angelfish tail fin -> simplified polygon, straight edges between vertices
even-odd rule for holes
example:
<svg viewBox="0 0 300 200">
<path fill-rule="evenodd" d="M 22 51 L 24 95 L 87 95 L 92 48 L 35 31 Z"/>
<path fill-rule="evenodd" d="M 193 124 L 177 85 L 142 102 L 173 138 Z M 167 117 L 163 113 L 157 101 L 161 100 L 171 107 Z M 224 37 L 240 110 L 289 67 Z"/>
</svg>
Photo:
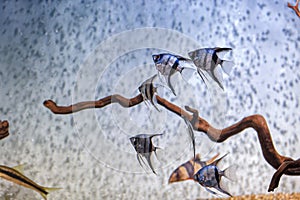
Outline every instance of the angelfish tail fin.
<svg viewBox="0 0 300 200">
<path fill-rule="evenodd" d="M 224 170 L 223 171 L 224 176 L 228 179 L 232 181 L 237 181 L 237 173 L 236 173 L 238 166 L 236 165 L 232 165 L 230 166 Z"/>
<path fill-rule="evenodd" d="M 222 60 L 221 65 L 222 68 L 227 75 L 230 75 L 230 73 L 235 64 L 233 63 L 235 62 L 224 60 Z"/>
</svg>

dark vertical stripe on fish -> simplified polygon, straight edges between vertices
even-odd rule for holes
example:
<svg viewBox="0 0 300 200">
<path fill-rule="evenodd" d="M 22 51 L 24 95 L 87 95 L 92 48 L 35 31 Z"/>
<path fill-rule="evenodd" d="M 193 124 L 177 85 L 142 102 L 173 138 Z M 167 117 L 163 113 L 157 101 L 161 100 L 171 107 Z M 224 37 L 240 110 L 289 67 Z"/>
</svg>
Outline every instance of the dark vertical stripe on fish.
<svg viewBox="0 0 300 200">
<path fill-rule="evenodd" d="M 149 95 L 151 95 L 147 98 L 151 98 L 148 100 L 152 100 L 153 94 L 153 86 L 152 82 L 149 86 Z"/>
<path fill-rule="evenodd" d="M 207 61 L 209 52 L 207 50 L 204 56 L 204 67 L 206 68 L 210 68 L 210 66 L 207 66 Z"/>
<path fill-rule="evenodd" d="M 176 176 L 176 180 L 181 180 L 181 168 L 179 167 L 175 172 Z"/>
<path fill-rule="evenodd" d="M 12 178 L 28 185 L 36 189 L 42 193 L 46 195 L 48 194 L 48 192 L 44 190 L 40 187 L 39 187 L 26 179 L 21 176 L 19 176 L 16 174 L 12 172 L 1 169 L 0 168 L 0 173 L 2 173 Z"/>
<path fill-rule="evenodd" d="M 169 57 L 167 61 L 166 60 L 166 65 L 168 65 L 170 58 L 171 60 L 171 55 L 168 55 Z"/>
<path fill-rule="evenodd" d="M 218 184 L 219 186 L 220 179 L 217 167 L 214 167 L 215 177 Z"/>
<path fill-rule="evenodd" d="M 194 173 L 194 167 L 192 163 L 190 162 L 192 161 L 190 161 L 186 163 L 185 167 L 188 173 L 189 177 L 193 177 Z"/>
<path fill-rule="evenodd" d="M 150 90 L 149 85 L 150 84 L 145 84 L 145 93 L 146 99 L 150 100 L 151 95 L 149 91 Z"/>
<path fill-rule="evenodd" d="M 215 51 L 214 52 L 212 55 L 212 66 L 215 66 L 217 64 L 218 58 L 218 57 Z"/>
<path fill-rule="evenodd" d="M 171 68 L 175 70 L 176 70 L 179 64 L 178 60 L 176 60 L 172 66 Z"/>
</svg>

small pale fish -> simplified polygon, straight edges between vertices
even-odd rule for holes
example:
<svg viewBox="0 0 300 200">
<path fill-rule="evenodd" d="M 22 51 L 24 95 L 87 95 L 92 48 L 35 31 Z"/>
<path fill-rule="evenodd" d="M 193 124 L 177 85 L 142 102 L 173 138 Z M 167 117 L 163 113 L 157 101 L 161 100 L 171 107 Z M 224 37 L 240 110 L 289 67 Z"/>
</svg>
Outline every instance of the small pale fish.
<svg viewBox="0 0 300 200">
<path fill-rule="evenodd" d="M 217 47 L 213 48 L 204 48 L 195 50 L 188 53 L 189 56 L 197 67 L 198 74 L 200 75 L 202 79 L 203 74 L 202 70 L 206 71 L 219 86 L 223 89 L 224 89 L 223 84 L 222 86 L 223 78 L 222 72 L 216 67 L 220 64 L 224 72 L 229 75 L 234 64 L 232 61 L 227 61 L 220 58 L 219 59 L 220 54 L 222 54 L 232 50 L 231 48 L 222 48 Z"/>
<path fill-rule="evenodd" d="M 157 74 L 153 76 L 146 80 L 139 86 L 139 90 L 142 95 L 145 102 L 148 100 L 156 109 L 156 110 L 160 111 L 157 107 L 154 102 L 156 99 L 155 97 L 157 93 L 157 89 L 158 88 L 154 87 L 153 82 L 154 78 L 158 75 Z"/>
<path fill-rule="evenodd" d="M 22 170 L 22 165 L 12 168 L 6 166 L 0 165 L 0 177 L 14 183 L 25 187 L 36 191 L 46 200 L 49 193 L 56 190 L 60 189 L 62 188 L 50 188 L 42 186 L 39 185 L 30 179 L 23 175 Z"/>
<path fill-rule="evenodd" d="M 180 56 L 167 53 L 163 53 L 159 54 L 151 55 L 155 64 L 156 68 L 161 75 L 164 76 L 168 86 L 171 90 L 176 97 L 176 95 L 175 91 L 171 83 L 170 77 L 176 72 L 180 72 L 184 80 L 188 81 L 196 71 L 197 70 L 194 65 L 192 61 L 190 59 Z"/>
<path fill-rule="evenodd" d="M 152 152 L 154 152 L 156 155 L 156 150 L 160 148 L 155 146 L 154 146 L 152 142 L 152 138 L 156 136 L 160 136 L 164 134 L 150 134 L 152 135 L 144 134 L 140 134 L 130 138 L 130 140 L 133 146 L 137 153 L 137 159 L 142 168 L 143 166 L 141 160 L 145 165 L 145 163 L 142 157 L 146 157 L 145 158 L 147 161 L 149 166 L 154 174 L 156 174 L 156 173 L 152 164 L 151 159 Z"/>
<path fill-rule="evenodd" d="M 212 163 L 201 168 L 194 176 L 194 180 L 200 184 L 202 186 L 209 192 L 215 195 L 218 194 L 210 189 L 208 188 L 213 188 L 229 196 L 233 196 L 232 195 L 220 186 L 221 178 L 224 176 L 230 179 L 229 177 L 229 173 L 227 173 L 228 168 L 224 170 L 220 170 L 217 166 L 218 162 L 226 156 L 227 154 Z"/>
<path fill-rule="evenodd" d="M 219 153 L 210 159 L 206 161 L 201 161 L 200 158 L 200 154 L 196 154 L 196 158 L 192 158 L 188 161 L 184 163 L 177 168 L 173 171 L 169 178 L 169 184 L 171 183 L 183 181 L 188 180 L 194 180 L 194 174 L 200 170 L 201 168 L 214 162 L 215 160 L 219 155 Z"/>
</svg>

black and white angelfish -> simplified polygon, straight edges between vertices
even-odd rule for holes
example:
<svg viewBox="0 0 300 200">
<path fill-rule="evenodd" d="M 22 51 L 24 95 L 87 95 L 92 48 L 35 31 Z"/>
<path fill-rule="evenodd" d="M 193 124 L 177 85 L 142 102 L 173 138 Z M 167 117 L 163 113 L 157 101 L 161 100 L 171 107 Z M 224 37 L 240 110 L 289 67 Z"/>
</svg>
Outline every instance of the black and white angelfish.
<svg viewBox="0 0 300 200">
<path fill-rule="evenodd" d="M 218 162 L 224 158 L 227 154 L 225 154 L 225 155 L 212 163 L 201 168 L 194 176 L 194 180 L 200 184 L 202 186 L 209 192 L 215 195 L 218 194 L 208 188 L 213 188 L 229 196 L 233 196 L 220 185 L 221 179 L 224 175 L 227 178 L 232 180 L 232 177 L 229 177 L 234 173 L 229 171 L 235 170 L 235 168 L 231 168 L 234 166 L 232 166 L 224 170 L 220 170 L 217 166 Z"/>
<path fill-rule="evenodd" d="M 152 138 L 155 136 L 160 136 L 164 134 L 150 134 L 152 135 L 144 134 L 140 134 L 130 138 L 130 140 L 134 148 L 137 153 L 137 158 L 139 163 L 143 168 L 141 161 L 145 164 L 144 159 L 143 161 L 142 156 L 145 157 L 153 173 L 156 174 L 156 173 L 152 164 L 151 159 L 152 152 L 154 152 L 156 155 L 156 150 L 160 148 L 159 147 L 154 146 L 152 142 Z"/>
<path fill-rule="evenodd" d="M 202 79 L 203 73 L 201 70 L 205 70 L 211 76 L 214 81 L 216 81 L 221 88 L 224 89 L 223 85 L 222 84 L 223 80 L 223 76 L 221 71 L 218 70 L 217 66 L 220 64 L 225 73 L 229 75 L 234 64 L 232 61 L 229 61 L 221 59 L 218 55 L 222 53 L 226 53 L 232 50 L 231 48 L 224 48 L 217 47 L 213 48 L 204 48 L 195 50 L 188 53 L 189 56 L 192 60 L 196 66 L 198 72 Z"/>
<path fill-rule="evenodd" d="M 154 78 L 158 75 L 156 73 L 155 75 L 146 80 L 139 86 L 139 90 L 142 95 L 145 102 L 150 101 L 150 102 L 156 109 L 156 110 L 160 111 L 155 104 L 156 100 L 155 96 L 157 95 L 157 89 L 158 88 L 154 87 L 153 82 Z"/>
<path fill-rule="evenodd" d="M 192 60 L 183 57 L 178 55 L 174 55 L 169 53 L 162 53 L 160 54 L 156 54 L 152 55 L 153 60 L 155 64 L 156 68 L 161 75 L 164 76 L 168 86 L 171 90 L 176 97 L 176 95 L 175 91 L 171 83 L 170 77 L 176 72 L 180 72 L 184 80 L 188 82 L 188 81 L 191 77 L 197 70 L 192 61 Z"/>
</svg>

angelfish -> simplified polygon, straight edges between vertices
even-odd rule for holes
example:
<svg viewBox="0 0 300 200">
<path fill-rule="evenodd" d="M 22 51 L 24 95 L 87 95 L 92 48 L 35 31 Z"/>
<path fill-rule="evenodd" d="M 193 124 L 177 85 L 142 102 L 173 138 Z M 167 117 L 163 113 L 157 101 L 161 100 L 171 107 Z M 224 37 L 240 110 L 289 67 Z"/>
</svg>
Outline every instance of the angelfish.
<svg viewBox="0 0 300 200">
<path fill-rule="evenodd" d="M 202 77 L 204 73 L 200 70 L 205 70 L 211 76 L 214 81 L 216 81 L 219 86 L 223 89 L 224 89 L 223 84 L 222 86 L 223 77 L 222 72 L 218 71 L 218 70 L 217 66 L 220 64 L 225 73 L 229 75 L 234 64 L 232 61 L 229 61 L 221 59 L 218 55 L 222 54 L 220 53 L 225 53 L 232 50 L 231 48 L 224 48 L 217 47 L 213 48 L 204 48 L 195 50 L 188 53 L 189 56 L 197 67 L 198 74 Z"/>
<path fill-rule="evenodd" d="M 214 162 L 215 160 L 219 155 L 219 153 L 218 153 L 210 159 L 206 161 L 202 161 L 200 158 L 200 154 L 196 154 L 195 159 L 194 157 L 182 164 L 173 171 L 170 176 L 168 182 L 171 183 L 189 180 L 194 180 L 194 174 L 200 170 L 201 168 Z"/>
<path fill-rule="evenodd" d="M 217 166 L 218 162 L 226 156 L 227 154 L 212 163 L 201 168 L 194 176 L 194 180 L 200 184 L 202 186 L 209 192 L 216 195 L 217 193 L 209 189 L 210 188 L 214 188 L 223 193 L 229 196 L 233 196 L 230 193 L 225 190 L 220 186 L 221 178 L 224 176 L 229 179 L 229 172 L 226 172 L 230 169 L 228 168 L 224 170 L 220 170 Z"/>
<path fill-rule="evenodd" d="M 141 159 L 144 164 L 145 164 L 144 159 L 143 161 L 142 156 L 146 158 L 147 161 L 149 166 L 154 174 L 156 174 L 156 173 L 152 164 L 151 159 L 152 152 L 154 152 L 156 155 L 156 150 L 160 148 L 155 146 L 154 146 L 152 142 L 152 138 L 156 136 L 160 136 L 164 134 L 150 134 L 152 135 L 144 134 L 140 134 L 130 138 L 130 140 L 134 148 L 137 153 L 137 159 L 139 163 L 141 166 L 142 168 Z"/>
<path fill-rule="evenodd" d="M 46 200 L 49 193 L 55 190 L 62 189 L 60 188 L 50 188 L 42 186 L 39 185 L 30 179 L 23 175 L 22 170 L 22 165 L 11 168 L 6 166 L 0 165 L 0 177 L 9 181 L 25 187 L 36 191 Z"/>
<path fill-rule="evenodd" d="M 155 75 L 144 81 L 138 88 L 143 97 L 143 98 L 146 103 L 146 100 L 150 101 L 151 104 L 159 111 L 159 110 L 155 104 L 154 101 L 156 100 L 155 96 L 157 95 L 157 89 L 158 88 L 154 87 L 153 82 L 154 78 L 158 75 L 156 73 Z"/>
<path fill-rule="evenodd" d="M 152 55 L 153 60 L 155 64 L 156 68 L 161 75 L 165 77 L 168 86 L 176 97 L 176 95 L 175 90 L 174 89 L 171 83 L 170 77 L 176 72 L 180 72 L 182 76 L 187 82 L 196 71 L 197 70 L 192 61 L 192 60 L 183 57 L 178 55 L 174 55 L 169 53 L 163 53 L 159 54 L 156 54 Z"/>
</svg>

